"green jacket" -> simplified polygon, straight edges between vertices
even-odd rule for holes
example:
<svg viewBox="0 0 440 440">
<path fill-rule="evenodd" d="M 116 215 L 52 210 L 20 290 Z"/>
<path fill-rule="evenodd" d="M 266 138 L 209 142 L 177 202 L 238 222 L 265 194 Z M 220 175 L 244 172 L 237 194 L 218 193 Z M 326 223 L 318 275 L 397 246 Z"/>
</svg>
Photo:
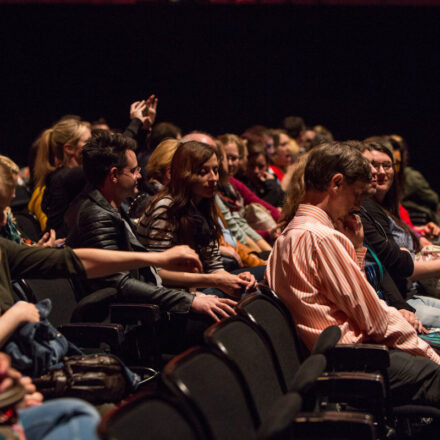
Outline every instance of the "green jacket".
<svg viewBox="0 0 440 440">
<path fill-rule="evenodd" d="M 440 218 L 438 214 L 439 208 L 439 195 L 432 189 L 427 181 L 420 172 L 417 171 L 410 167 L 406 167 L 404 172 L 405 178 L 405 185 L 402 203 L 403 205 L 410 213 L 417 212 L 425 214 L 427 222 L 432 221 L 440 225 Z"/>
<path fill-rule="evenodd" d="M 86 277 L 85 272 L 82 264 L 70 248 L 57 249 L 49 248 L 38 248 L 24 245 L 20 245 L 6 239 L 0 237 L 0 310 L 2 314 L 15 303 L 15 296 L 10 279 L 27 278 L 57 278 L 75 276 Z"/>
</svg>

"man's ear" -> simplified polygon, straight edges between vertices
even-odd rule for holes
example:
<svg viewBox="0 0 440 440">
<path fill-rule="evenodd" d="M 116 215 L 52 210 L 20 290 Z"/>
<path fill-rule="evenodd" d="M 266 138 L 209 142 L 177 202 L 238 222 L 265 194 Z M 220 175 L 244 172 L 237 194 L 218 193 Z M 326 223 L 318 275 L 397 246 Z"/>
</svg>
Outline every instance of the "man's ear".
<svg viewBox="0 0 440 440">
<path fill-rule="evenodd" d="M 344 183 L 344 178 L 343 174 L 339 173 L 336 173 L 336 174 L 332 176 L 329 187 L 333 191 L 338 191 L 342 186 L 343 181 Z"/>
<path fill-rule="evenodd" d="M 117 183 L 118 181 L 118 168 L 116 167 L 112 167 L 109 172 L 110 181 L 113 183 Z"/>
</svg>

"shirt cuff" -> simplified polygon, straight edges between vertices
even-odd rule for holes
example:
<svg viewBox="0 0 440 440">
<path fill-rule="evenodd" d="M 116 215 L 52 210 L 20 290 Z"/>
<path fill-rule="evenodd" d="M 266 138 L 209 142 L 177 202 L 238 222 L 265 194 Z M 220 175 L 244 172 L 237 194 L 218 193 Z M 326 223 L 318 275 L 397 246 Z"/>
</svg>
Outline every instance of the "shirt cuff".
<svg viewBox="0 0 440 440">
<path fill-rule="evenodd" d="M 363 246 L 355 250 L 357 262 L 361 270 L 363 270 L 364 265 L 364 261 L 367 250 L 367 248 Z"/>
</svg>

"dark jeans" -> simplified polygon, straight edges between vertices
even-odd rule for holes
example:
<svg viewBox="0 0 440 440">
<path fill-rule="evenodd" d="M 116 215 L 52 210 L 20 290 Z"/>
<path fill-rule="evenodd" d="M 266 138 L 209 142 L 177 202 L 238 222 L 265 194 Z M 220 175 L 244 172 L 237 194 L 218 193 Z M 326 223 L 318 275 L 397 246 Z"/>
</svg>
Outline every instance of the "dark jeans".
<svg viewBox="0 0 440 440">
<path fill-rule="evenodd" d="M 413 356 L 403 351 L 390 349 L 390 366 L 388 370 L 393 405 L 410 404 L 422 404 L 429 405 L 440 408 L 440 366 L 429 359 L 421 356 Z"/>
</svg>

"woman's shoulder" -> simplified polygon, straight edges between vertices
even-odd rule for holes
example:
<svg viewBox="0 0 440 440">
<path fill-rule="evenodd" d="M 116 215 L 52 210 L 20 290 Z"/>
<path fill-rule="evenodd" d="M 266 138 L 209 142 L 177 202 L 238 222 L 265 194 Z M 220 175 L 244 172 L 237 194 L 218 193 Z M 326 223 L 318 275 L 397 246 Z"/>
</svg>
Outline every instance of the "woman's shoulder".
<svg viewBox="0 0 440 440">
<path fill-rule="evenodd" d="M 165 196 L 160 196 L 153 199 L 152 198 L 150 209 L 152 214 L 160 211 L 161 212 L 168 209 L 173 203 L 173 198 L 169 195 L 163 195 Z"/>
</svg>

